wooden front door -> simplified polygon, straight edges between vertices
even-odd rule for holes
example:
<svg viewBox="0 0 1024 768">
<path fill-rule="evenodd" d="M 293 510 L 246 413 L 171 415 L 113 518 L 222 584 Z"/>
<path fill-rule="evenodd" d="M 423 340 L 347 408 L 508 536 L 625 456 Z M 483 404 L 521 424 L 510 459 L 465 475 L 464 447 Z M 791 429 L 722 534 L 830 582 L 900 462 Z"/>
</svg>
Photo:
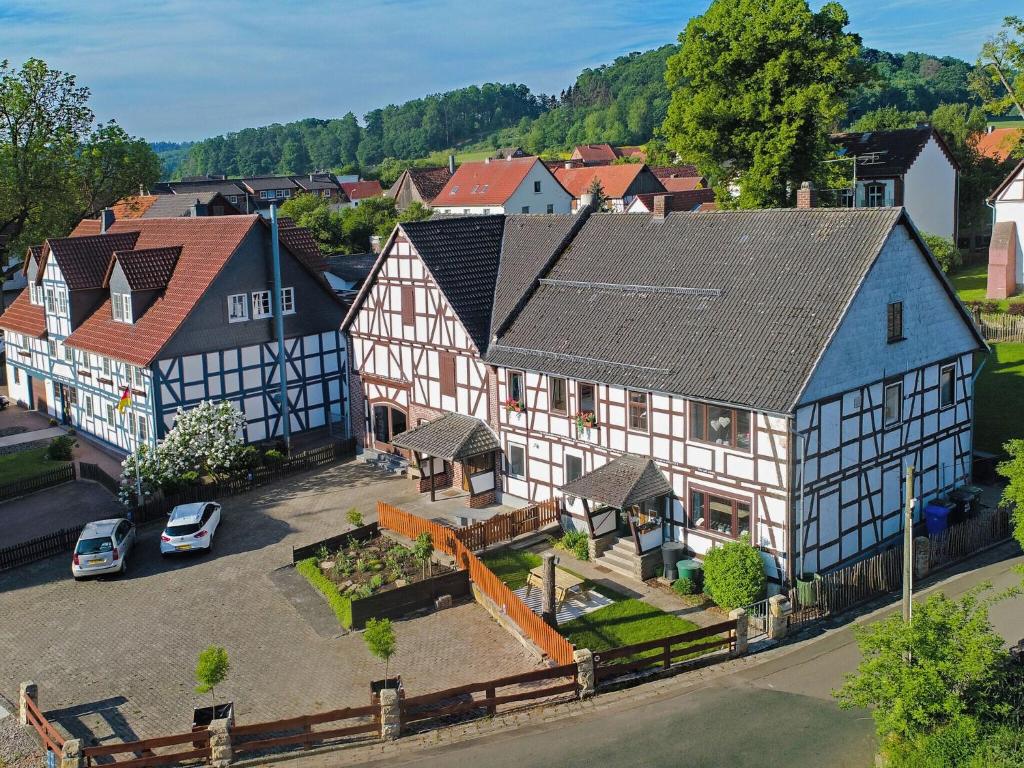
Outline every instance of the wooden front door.
<svg viewBox="0 0 1024 768">
<path fill-rule="evenodd" d="M 31 385 L 33 404 L 34 410 L 44 413 L 48 412 L 48 404 L 45 385 L 45 380 L 39 379 L 33 377 L 31 381 Z"/>
<path fill-rule="evenodd" d="M 408 419 L 405 410 L 392 403 L 377 403 L 372 406 L 371 416 L 372 420 L 373 447 L 379 451 L 391 453 L 405 453 L 391 445 L 392 436 L 405 432 L 408 428 Z"/>
</svg>

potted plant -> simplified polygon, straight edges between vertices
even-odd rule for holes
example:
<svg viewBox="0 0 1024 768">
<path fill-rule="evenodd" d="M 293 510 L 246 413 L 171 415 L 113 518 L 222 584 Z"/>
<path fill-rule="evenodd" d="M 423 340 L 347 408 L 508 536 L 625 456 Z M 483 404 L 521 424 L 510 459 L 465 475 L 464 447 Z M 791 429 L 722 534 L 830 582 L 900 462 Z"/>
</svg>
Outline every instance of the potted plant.
<svg viewBox="0 0 1024 768">
<path fill-rule="evenodd" d="M 230 669 L 230 665 L 227 652 L 223 647 L 211 645 L 199 653 L 195 674 L 196 684 L 195 691 L 200 694 L 211 693 L 214 702 L 211 706 L 194 708 L 194 712 L 192 728 L 193 732 L 205 730 L 213 720 L 222 719 L 233 720 L 233 702 L 216 704 L 215 687 L 224 681 Z"/>
<path fill-rule="evenodd" d="M 594 428 L 596 421 L 596 417 L 594 412 L 589 410 L 578 411 L 575 417 L 576 426 L 579 431 Z"/>
<path fill-rule="evenodd" d="M 371 681 L 371 696 L 375 696 L 385 689 L 401 690 L 401 676 L 392 678 L 388 676 L 390 659 L 397 650 L 396 638 L 392 623 L 389 619 L 382 619 L 370 619 L 366 624 L 364 632 L 364 641 L 370 653 L 385 663 L 385 677 L 380 680 Z"/>
<path fill-rule="evenodd" d="M 524 409 L 522 402 L 514 398 L 510 397 L 503 403 L 507 413 L 522 413 Z"/>
</svg>

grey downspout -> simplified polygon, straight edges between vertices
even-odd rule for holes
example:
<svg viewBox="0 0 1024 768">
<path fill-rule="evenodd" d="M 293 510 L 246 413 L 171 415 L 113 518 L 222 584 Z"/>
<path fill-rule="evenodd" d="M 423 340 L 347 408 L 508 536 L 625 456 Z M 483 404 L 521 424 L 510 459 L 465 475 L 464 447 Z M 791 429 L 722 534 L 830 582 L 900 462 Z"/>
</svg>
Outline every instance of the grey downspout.
<svg viewBox="0 0 1024 768">
<path fill-rule="evenodd" d="M 287 376 L 284 337 L 284 325 L 281 302 L 282 286 L 278 221 L 276 204 L 270 205 L 271 219 L 273 274 L 273 309 L 277 342 L 280 394 L 280 410 L 282 422 L 282 433 L 285 441 L 286 455 L 290 455 L 290 422 L 289 407 L 287 395 Z"/>
<path fill-rule="evenodd" d="M 972 385 L 970 406 L 971 427 L 970 432 L 968 456 L 969 466 L 969 475 L 973 483 L 973 460 L 975 436 L 975 420 L 976 386 L 977 380 L 988 361 L 988 355 L 985 356 L 972 374 Z"/>
</svg>

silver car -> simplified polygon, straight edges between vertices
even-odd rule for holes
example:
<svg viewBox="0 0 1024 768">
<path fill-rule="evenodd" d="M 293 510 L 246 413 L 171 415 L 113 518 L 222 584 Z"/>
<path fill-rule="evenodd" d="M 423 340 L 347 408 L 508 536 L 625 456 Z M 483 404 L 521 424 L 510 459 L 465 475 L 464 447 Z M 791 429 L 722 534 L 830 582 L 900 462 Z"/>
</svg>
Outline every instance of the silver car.
<svg viewBox="0 0 1024 768">
<path fill-rule="evenodd" d="M 75 546 L 72 562 L 72 576 L 77 580 L 87 577 L 113 573 L 125 574 L 128 569 L 128 556 L 136 540 L 135 526 L 126 518 L 114 518 L 86 523 Z"/>
</svg>

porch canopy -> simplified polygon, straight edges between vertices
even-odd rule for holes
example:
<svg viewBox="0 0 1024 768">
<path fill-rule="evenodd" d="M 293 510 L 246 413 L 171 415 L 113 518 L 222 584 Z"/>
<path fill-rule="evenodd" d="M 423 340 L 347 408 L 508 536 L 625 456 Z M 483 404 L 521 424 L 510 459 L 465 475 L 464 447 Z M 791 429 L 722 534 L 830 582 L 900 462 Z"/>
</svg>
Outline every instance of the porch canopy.
<svg viewBox="0 0 1024 768">
<path fill-rule="evenodd" d="M 500 443 L 494 433 L 484 422 L 474 417 L 449 412 L 436 419 L 394 436 L 390 444 L 397 447 L 410 450 L 422 455 L 452 461 L 459 461 L 482 454 L 500 450 Z"/>
<path fill-rule="evenodd" d="M 652 458 L 629 454 L 623 454 L 604 465 L 560 487 L 564 494 L 594 501 L 615 508 L 625 510 L 648 500 L 672 494 L 672 487 Z"/>
</svg>

